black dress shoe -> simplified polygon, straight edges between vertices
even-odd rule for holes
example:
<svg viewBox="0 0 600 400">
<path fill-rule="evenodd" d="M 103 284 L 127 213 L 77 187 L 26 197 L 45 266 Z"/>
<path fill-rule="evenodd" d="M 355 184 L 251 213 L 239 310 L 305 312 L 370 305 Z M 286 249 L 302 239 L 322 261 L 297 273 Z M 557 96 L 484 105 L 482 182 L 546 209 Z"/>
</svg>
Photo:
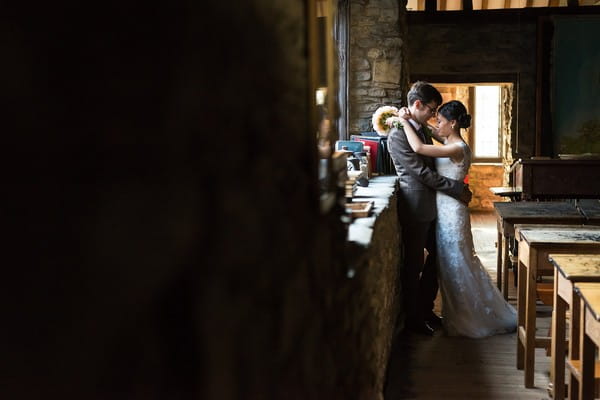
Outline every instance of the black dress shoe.
<svg viewBox="0 0 600 400">
<path fill-rule="evenodd" d="M 433 312 L 431 312 L 425 319 L 426 323 L 433 327 L 441 327 L 442 325 L 442 317 L 439 316 Z"/>
<path fill-rule="evenodd" d="M 407 324 L 406 329 L 407 327 L 407 330 L 414 333 L 423 335 L 432 336 L 434 335 L 434 329 L 429 325 L 425 322 L 420 322 L 422 323 L 415 323 Z"/>
</svg>

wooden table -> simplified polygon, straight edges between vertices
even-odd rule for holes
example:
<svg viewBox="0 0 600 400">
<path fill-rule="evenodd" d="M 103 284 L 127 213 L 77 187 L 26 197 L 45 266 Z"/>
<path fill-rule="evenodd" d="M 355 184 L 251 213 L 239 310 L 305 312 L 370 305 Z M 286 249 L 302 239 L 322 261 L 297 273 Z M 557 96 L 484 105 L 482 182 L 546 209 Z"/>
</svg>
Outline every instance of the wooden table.
<svg viewBox="0 0 600 400">
<path fill-rule="evenodd" d="M 522 191 L 513 187 L 507 186 L 509 187 L 490 187 L 489 190 L 495 195 L 503 197 L 508 197 L 512 201 L 520 201 Z"/>
<path fill-rule="evenodd" d="M 497 261 L 497 283 L 498 287 L 503 293 L 505 299 L 508 299 L 508 270 L 510 265 L 509 252 L 508 246 L 510 239 L 514 237 L 514 224 L 583 224 L 587 221 L 574 204 L 569 202 L 493 202 L 497 217 L 498 244 Z"/>
<path fill-rule="evenodd" d="M 537 280 L 540 276 L 553 276 L 555 270 L 548 260 L 548 254 L 563 254 L 567 253 L 588 254 L 600 254 L 600 227 L 596 226 L 570 225 L 536 225 L 518 224 L 514 226 L 516 238 L 519 242 L 518 253 L 518 277 L 517 300 L 518 325 L 517 336 L 517 369 L 524 369 L 524 375 L 525 387 L 534 387 L 534 376 L 535 348 L 549 347 L 550 343 L 550 337 L 536 337 L 536 290 L 538 285 Z"/>
<path fill-rule="evenodd" d="M 571 317 L 568 356 L 569 360 L 579 360 L 579 333 L 580 303 L 579 298 L 574 289 L 574 284 L 582 282 L 600 282 L 600 255 L 566 254 L 549 254 L 549 260 L 554 266 L 554 295 L 552 321 L 552 350 L 551 355 L 552 359 L 551 370 L 551 391 L 555 400 L 561 400 L 565 398 L 565 349 L 566 327 L 566 309 L 570 309 Z"/>
<path fill-rule="evenodd" d="M 586 220 L 585 224 L 591 224 L 600 225 L 600 200 L 596 199 L 585 199 L 577 201 L 577 207 Z"/>
<path fill-rule="evenodd" d="M 600 284 L 596 283 L 579 283 L 575 285 L 575 290 L 581 299 L 580 308 L 584 310 L 581 314 L 579 326 L 580 330 L 580 362 L 579 375 L 575 374 L 571 376 L 577 379 L 571 379 L 569 390 L 571 394 L 577 393 L 569 398 L 578 398 L 581 400 L 593 399 L 595 394 L 595 379 L 598 368 L 595 358 L 596 349 L 600 344 Z"/>
</svg>

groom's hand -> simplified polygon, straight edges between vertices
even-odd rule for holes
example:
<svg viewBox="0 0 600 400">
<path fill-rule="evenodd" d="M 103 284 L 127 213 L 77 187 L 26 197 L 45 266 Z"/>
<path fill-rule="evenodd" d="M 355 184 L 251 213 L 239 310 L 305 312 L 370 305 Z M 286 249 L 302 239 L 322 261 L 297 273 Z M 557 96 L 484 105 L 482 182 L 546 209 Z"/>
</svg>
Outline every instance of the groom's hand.
<svg viewBox="0 0 600 400">
<path fill-rule="evenodd" d="M 470 189 L 468 184 L 464 184 L 463 189 L 463 191 L 460 197 L 460 201 L 461 201 L 467 205 L 468 205 L 472 198 L 472 194 L 473 195 Z"/>
</svg>

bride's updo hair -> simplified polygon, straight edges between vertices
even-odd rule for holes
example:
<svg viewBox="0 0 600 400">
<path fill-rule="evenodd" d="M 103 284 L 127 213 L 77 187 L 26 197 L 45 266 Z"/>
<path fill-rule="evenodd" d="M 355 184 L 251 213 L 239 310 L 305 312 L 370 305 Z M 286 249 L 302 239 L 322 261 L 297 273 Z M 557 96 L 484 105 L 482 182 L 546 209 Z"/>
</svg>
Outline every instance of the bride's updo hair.
<svg viewBox="0 0 600 400">
<path fill-rule="evenodd" d="M 467 113 L 466 107 L 458 100 L 453 100 L 444 104 L 439 108 L 438 113 L 443 115 L 446 119 L 451 120 L 457 120 L 459 128 L 469 128 L 471 124 L 471 115 Z"/>
</svg>

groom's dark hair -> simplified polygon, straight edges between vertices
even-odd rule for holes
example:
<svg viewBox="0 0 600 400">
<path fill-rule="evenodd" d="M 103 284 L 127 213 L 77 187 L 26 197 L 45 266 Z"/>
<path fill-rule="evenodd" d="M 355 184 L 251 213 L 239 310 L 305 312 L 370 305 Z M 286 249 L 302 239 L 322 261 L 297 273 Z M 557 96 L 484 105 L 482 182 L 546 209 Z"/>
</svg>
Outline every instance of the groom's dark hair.
<svg viewBox="0 0 600 400">
<path fill-rule="evenodd" d="M 429 103 L 434 100 L 438 106 L 442 103 L 442 97 L 439 91 L 433 86 L 427 82 L 423 81 L 416 81 L 412 86 L 407 95 L 408 104 L 409 106 L 413 105 L 416 100 L 420 100 L 420 101 L 425 104 Z"/>
</svg>

